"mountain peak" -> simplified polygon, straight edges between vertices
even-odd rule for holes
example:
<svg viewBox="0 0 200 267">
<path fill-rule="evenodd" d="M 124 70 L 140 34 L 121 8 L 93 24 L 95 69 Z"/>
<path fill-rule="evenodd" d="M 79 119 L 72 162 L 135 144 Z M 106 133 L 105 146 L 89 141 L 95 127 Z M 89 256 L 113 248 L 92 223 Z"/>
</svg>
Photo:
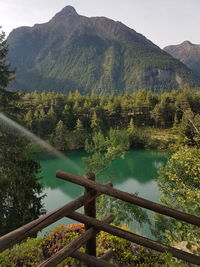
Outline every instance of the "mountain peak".
<svg viewBox="0 0 200 267">
<path fill-rule="evenodd" d="M 72 15 L 78 15 L 78 14 L 73 6 L 67 5 L 69 6 L 64 7 L 59 13 L 61 14 Z"/>
<path fill-rule="evenodd" d="M 69 5 L 65 7 L 53 17 L 55 18 L 56 16 L 56 18 L 66 16 L 77 16 L 78 14 L 75 9 L 75 8 Z"/>
<path fill-rule="evenodd" d="M 183 44 L 180 45 L 190 45 L 188 46 L 194 45 L 188 40 L 187 40 L 181 43 Z"/>
<path fill-rule="evenodd" d="M 199 77 L 200 77 L 200 45 L 198 44 L 191 43 L 191 42 L 187 40 L 181 43 L 182 44 L 168 46 L 164 48 L 164 50 L 175 58 L 179 60 L 183 63 L 189 68 Z"/>
<path fill-rule="evenodd" d="M 185 82 L 192 86 L 199 86 L 200 82 L 191 71 L 178 61 L 165 53 L 145 37 L 123 24 L 104 17 L 93 17 L 89 18 L 78 14 L 72 6 L 67 6 L 59 12 L 48 22 L 31 27 L 20 29 L 10 34 L 7 39 L 9 47 L 8 60 L 17 70 L 15 83 L 11 84 L 9 88 L 20 90 L 36 90 L 43 91 L 44 89 L 66 93 L 70 91 L 78 90 L 82 93 L 89 94 L 93 89 L 96 93 L 108 95 L 110 93 L 130 93 L 140 88 L 152 90 L 155 92 L 177 88 L 181 87 Z"/>
</svg>

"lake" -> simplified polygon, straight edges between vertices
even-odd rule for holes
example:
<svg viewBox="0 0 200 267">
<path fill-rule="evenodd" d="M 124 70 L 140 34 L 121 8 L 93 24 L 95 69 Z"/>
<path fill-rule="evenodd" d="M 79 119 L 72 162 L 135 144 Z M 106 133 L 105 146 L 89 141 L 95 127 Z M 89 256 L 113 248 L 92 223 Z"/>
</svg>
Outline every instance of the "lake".
<svg viewBox="0 0 200 267">
<path fill-rule="evenodd" d="M 105 170 L 101 176 L 96 178 L 97 182 L 105 183 L 111 181 L 114 187 L 126 192 L 133 193 L 138 192 L 139 196 L 152 201 L 159 202 L 159 191 L 155 180 L 158 176 L 157 172 L 160 167 L 166 163 L 168 157 L 168 153 L 162 151 L 150 150 L 132 150 L 126 153 L 125 159 L 116 159 L 109 168 Z M 73 200 L 81 195 L 83 191 L 83 187 L 59 179 L 55 177 L 56 170 L 63 170 L 78 175 L 84 175 L 82 157 L 86 156 L 85 151 L 71 151 L 65 153 L 67 160 L 62 160 L 47 154 L 40 154 L 39 158 L 42 168 L 41 176 L 43 177 L 40 181 L 43 185 L 46 196 L 43 200 L 45 209 L 49 212 Z M 138 223 L 133 220 L 129 226 L 134 231 L 139 232 L 148 237 L 152 237 L 150 232 L 147 226 L 140 227 Z M 44 229 L 43 233 L 55 227 L 56 225 L 74 223 L 74 221 L 66 218 L 63 219 Z M 152 216 L 149 211 L 149 216 Z"/>
</svg>

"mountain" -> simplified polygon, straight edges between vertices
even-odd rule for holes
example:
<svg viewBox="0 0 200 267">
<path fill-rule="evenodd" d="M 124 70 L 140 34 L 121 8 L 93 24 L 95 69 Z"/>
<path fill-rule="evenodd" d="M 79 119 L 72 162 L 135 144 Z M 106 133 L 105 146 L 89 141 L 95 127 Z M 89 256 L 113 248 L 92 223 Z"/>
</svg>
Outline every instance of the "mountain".
<svg viewBox="0 0 200 267">
<path fill-rule="evenodd" d="M 198 44 L 194 44 L 189 41 L 184 41 L 184 42 L 178 45 L 171 45 L 164 48 L 164 50 L 175 58 L 180 60 L 182 62 L 189 68 L 199 77 L 200 77 L 200 45 Z"/>
<path fill-rule="evenodd" d="M 65 92 L 77 90 L 83 93 L 89 93 L 93 91 L 100 94 L 119 93 L 130 92 L 142 88 L 158 91 L 168 90 L 181 87 L 185 82 L 193 86 L 200 86 L 200 80 L 183 64 L 169 55 L 142 35 L 131 29 L 120 22 L 103 17 L 87 17 L 79 15 L 73 7 L 67 6 L 54 16 L 49 22 L 42 24 L 36 24 L 32 27 L 21 27 L 14 30 L 9 35 L 7 40 L 9 47 L 8 59 L 12 66 L 16 68 L 16 81 L 10 85 L 10 89 L 15 89 L 23 91 L 43 90 L 50 91 Z"/>
</svg>

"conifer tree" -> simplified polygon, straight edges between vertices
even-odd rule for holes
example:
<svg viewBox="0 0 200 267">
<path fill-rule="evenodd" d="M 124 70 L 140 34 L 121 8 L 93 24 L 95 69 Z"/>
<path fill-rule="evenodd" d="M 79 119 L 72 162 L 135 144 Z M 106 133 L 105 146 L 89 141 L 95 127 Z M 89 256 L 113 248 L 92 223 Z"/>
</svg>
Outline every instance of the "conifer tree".
<svg viewBox="0 0 200 267">
<path fill-rule="evenodd" d="M 9 111 L 10 116 L 14 114 L 16 110 L 16 106 L 13 105 L 13 102 L 17 100 L 15 99 L 18 99 L 18 94 L 16 93 L 10 92 L 5 90 L 6 86 L 7 88 L 8 83 L 14 79 L 14 73 L 15 72 L 11 71 L 10 66 L 7 62 L 6 60 L 6 56 L 8 49 L 7 44 L 5 40 L 5 33 L 0 29 L 0 112 L 4 112 L 6 115 Z"/>
<path fill-rule="evenodd" d="M 129 125 L 127 129 L 127 131 L 130 137 L 131 136 L 135 133 L 135 127 L 134 122 L 132 117 L 129 124 Z"/>
<path fill-rule="evenodd" d="M 66 127 L 63 122 L 61 119 L 60 122 L 59 120 L 56 126 L 55 133 L 54 139 L 53 137 L 53 142 L 57 149 L 62 150 L 66 149 L 67 143 L 67 131 Z"/>
<path fill-rule="evenodd" d="M 101 129 L 100 120 L 97 116 L 96 112 L 94 110 L 94 112 L 91 119 L 91 125 L 90 125 L 94 133 L 95 132 L 99 132 Z"/>
<path fill-rule="evenodd" d="M 77 148 L 83 147 L 86 139 L 86 132 L 83 125 L 82 121 L 79 118 L 76 123 L 75 129 L 74 132 L 75 143 Z"/>
<path fill-rule="evenodd" d="M 32 160 L 27 149 L 28 145 L 28 142 L 24 136 L 15 135 L 15 131 L 2 121 L 0 116 L 0 209 L 1 213 L 0 220 L 0 235 L 4 234 L 36 218 L 42 213 L 41 194 L 42 189 L 40 184 L 38 182 L 37 174 L 40 170 L 40 166 L 36 161 Z M 20 96 L 16 93 L 9 92 L 5 89 L 8 84 L 13 78 L 13 71 L 10 70 L 10 67 L 6 60 L 7 47 L 4 33 L 0 31 L 0 115 L 3 116 L 1 112 L 17 121 L 19 112 L 18 101 Z"/>
</svg>

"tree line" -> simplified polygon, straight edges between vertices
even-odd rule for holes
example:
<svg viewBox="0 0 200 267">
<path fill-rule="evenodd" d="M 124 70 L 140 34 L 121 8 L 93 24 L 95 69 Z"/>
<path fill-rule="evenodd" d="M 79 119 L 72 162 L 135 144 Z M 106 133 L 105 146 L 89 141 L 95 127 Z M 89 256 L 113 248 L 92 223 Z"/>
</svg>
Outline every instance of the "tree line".
<svg viewBox="0 0 200 267">
<path fill-rule="evenodd" d="M 105 96 L 100 96 L 95 94 L 87 95 L 81 95 L 78 91 L 65 95 L 52 92 L 47 92 L 38 93 L 37 91 L 22 95 L 21 104 L 25 112 L 23 119 L 26 126 L 37 135 L 44 139 L 48 140 L 59 149 L 64 150 L 84 147 L 85 139 L 91 139 L 95 133 L 100 132 L 107 134 L 110 129 L 126 130 L 135 134 L 137 129 L 153 128 L 156 129 L 172 129 L 180 134 L 185 143 L 195 144 L 196 133 L 190 122 L 199 125 L 200 117 L 200 90 L 190 90 L 187 85 L 181 90 L 176 90 L 159 94 L 144 90 L 140 90 L 134 93 L 117 96 L 113 95 Z M 145 134 L 143 129 L 138 135 Z M 134 141 L 131 145 L 134 146 Z"/>
</svg>

